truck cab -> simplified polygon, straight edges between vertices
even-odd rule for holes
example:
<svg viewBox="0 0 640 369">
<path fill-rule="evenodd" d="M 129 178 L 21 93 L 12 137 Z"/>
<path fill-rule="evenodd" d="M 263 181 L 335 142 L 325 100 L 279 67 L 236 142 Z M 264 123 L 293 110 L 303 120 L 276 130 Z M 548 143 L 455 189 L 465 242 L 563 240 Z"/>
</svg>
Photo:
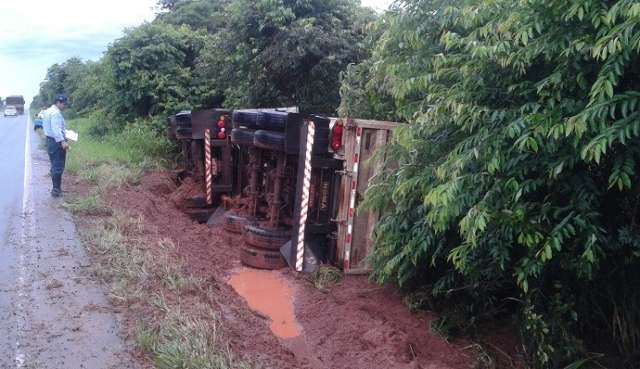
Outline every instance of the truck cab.
<svg viewBox="0 0 640 369">
<path fill-rule="evenodd" d="M 6 117 L 11 116 L 15 117 L 18 113 L 16 107 L 11 105 L 9 105 L 4 108 L 4 116 Z"/>
</svg>

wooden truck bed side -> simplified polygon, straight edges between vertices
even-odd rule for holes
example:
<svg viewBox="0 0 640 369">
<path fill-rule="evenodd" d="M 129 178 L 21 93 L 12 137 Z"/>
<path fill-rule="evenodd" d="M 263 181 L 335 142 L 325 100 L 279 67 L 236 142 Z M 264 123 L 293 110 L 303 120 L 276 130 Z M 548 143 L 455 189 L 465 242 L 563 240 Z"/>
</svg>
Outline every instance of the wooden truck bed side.
<svg viewBox="0 0 640 369">
<path fill-rule="evenodd" d="M 381 172 L 383 164 L 379 161 L 370 160 L 378 148 L 387 144 L 393 130 L 401 124 L 396 122 L 379 121 L 359 119 L 343 119 L 345 126 L 343 133 L 343 153 L 335 155 L 344 161 L 344 174 L 341 181 L 341 187 L 338 197 L 336 258 L 347 274 L 368 273 L 370 269 L 367 258 L 373 248 L 373 241 L 372 237 L 375 226 L 379 218 L 379 214 L 375 212 L 358 210 L 360 204 L 372 178 Z M 331 118 L 335 122 L 337 118 Z"/>
</svg>

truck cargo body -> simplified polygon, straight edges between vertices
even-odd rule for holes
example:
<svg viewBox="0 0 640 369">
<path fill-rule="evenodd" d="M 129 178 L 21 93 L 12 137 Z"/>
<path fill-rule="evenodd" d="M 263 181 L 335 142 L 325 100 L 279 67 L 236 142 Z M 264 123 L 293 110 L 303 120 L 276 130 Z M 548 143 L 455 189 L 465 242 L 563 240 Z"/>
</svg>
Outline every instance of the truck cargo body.
<svg viewBox="0 0 640 369">
<path fill-rule="evenodd" d="M 22 95 L 13 95 L 11 96 L 6 97 L 5 102 L 5 106 L 13 106 L 15 107 L 18 114 L 20 115 L 24 114 L 24 109 L 25 101 Z"/>
<path fill-rule="evenodd" d="M 223 222 L 227 231 L 243 237 L 245 245 L 240 257 L 244 264 L 260 268 L 277 269 L 287 264 L 299 271 L 310 271 L 322 264 L 330 263 L 339 266 L 347 273 L 366 273 L 370 270 L 367 260 L 373 249 L 373 232 L 379 217 L 377 213 L 358 209 L 372 178 L 383 170 L 382 163 L 372 159 L 374 152 L 387 144 L 393 131 L 401 123 L 369 120 L 329 118 L 273 109 L 248 109 L 234 111 L 208 110 L 196 112 L 181 112 L 168 119 L 168 134 L 171 139 L 182 141 L 186 151 L 183 156 L 190 157 L 192 173 L 201 180 L 207 197 L 221 200 L 208 203 L 225 206 L 226 214 Z M 211 128 L 209 122 L 221 122 L 220 113 L 227 117 L 232 116 L 231 122 L 219 123 L 225 129 L 219 138 L 214 133 L 208 143 L 203 136 L 205 126 Z M 220 169 L 213 175 L 202 168 L 207 162 L 201 153 L 208 150 Z M 285 258 L 277 261 L 277 249 Z M 223 156 L 215 154 L 222 149 Z"/>
</svg>

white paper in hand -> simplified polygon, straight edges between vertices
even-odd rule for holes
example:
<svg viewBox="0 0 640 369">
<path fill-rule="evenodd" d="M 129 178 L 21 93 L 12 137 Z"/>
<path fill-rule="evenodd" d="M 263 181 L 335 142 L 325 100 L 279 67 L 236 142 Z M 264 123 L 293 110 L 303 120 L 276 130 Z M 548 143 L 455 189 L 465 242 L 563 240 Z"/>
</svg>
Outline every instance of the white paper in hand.
<svg viewBox="0 0 640 369">
<path fill-rule="evenodd" d="M 65 137 L 70 140 L 76 142 L 78 141 L 78 133 L 72 130 L 65 130 Z"/>
</svg>

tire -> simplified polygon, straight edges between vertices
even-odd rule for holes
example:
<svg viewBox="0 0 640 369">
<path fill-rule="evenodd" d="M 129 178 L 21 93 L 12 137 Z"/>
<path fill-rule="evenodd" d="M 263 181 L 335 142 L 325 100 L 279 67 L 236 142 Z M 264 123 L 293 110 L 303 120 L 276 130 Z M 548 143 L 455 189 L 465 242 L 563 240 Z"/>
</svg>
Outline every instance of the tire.
<svg viewBox="0 0 640 369">
<path fill-rule="evenodd" d="M 246 225 L 255 223 L 254 221 L 246 217 L 241 216 L 230 213 L 226 213 L 224 216 L 224 223 L 223 228 L 228 232 L 236 234 L 242 234 L 244 231 Z"/>
<path fill-rule="evenodd" d="M 247 224 L 244 228 L 244 239 L 246 244 L 257 248 L 278 251 L 282 245 L 291 240 L 291 230 L 285 229 L 279 229 L 273 230 L 262 228 L 256 225 Z"/>
<path fill-rule="evenodd" d="M 191 138 L 192 134 L 192 130 L 193 129 L 189 128 L 180 127 L 176 129 L 176 137 L 181 138 Z"/>
<path fill-rule="evenodd" d="M 183 203 L 184 207 L 193 209 L 194 208 L 204 208 L 208 206 L 207 202 L 205 197 L 193 197 L 189 198 L 186 198 Z"/>
<path fill-rule="evenodd" d="M 285 148 L 285 144 L 286 138 L 284 133 L 263 130 L 255 131 L 254 138 L 253 142 L 255 146 L 266 149 L 275 151 L 279 151 L 284 152 Z"/>
<path fill-rule="evenodd" d="M 213 211 L 212 209 L 193 208 L 189 208 L 184 210 L 184 212 L 188 215 L 194 220 L 201 224 L 202 224 L 206 223 L 211 215 L 212 215 Z"/>
<path fill-rule="evenodd" d="M 263 112 L 261 119 L 258 119 L 256 123 L 257 123 L 258 129 L 265 130 L 284 132 L 286 128 L 286 124 L 288 119 L 289 113 L 283 112 Z"/>
<path fill-rule="evenodd" d="M 328 129 L 321 128 L 316 130 L 313 149 L 315 154 L 323 154 L 328 152 L 330 144 L 330 130 Z"/>
<path fill-rule="evenodd" d="M 253 145 L 254 141 L 254 131 L 249 129 L 241 128 L 233 128 L 231 132 L 231 142 L 240 145 Z"/>
<path fill-rule="evenodd" d="M 240 259 L 243 264 L 254 268 L 272 270 L 281 269 L 287 266 L 285 259 L 282 256 L 279 251 L 263 250 L 244 245 L 241 249 Z"/>
<path fill-rule="evenodd" d="M 258 119 L 260 119 L 260 113 L 253 111 L 234 111 L 232 115 L 232 122 L 233 128 L 240 128 L 242 127 L 252 129 L 258 129 Z"/>
</svg>

